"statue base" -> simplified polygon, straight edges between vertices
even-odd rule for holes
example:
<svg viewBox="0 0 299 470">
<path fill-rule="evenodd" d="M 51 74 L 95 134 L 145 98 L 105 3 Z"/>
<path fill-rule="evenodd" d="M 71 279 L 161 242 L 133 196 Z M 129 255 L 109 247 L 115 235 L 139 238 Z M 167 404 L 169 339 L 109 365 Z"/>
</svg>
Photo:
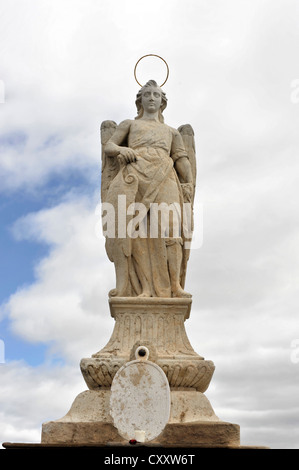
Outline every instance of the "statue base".
<svg viewBox="0 0 299 470">
<path fill-rule="evenodd" d="M 205 395 L 198 391 L 171 390 L 171 412 L 169 421 L 161 434 L 149 444 L 153 446 L 210 447 L 240 447 L 240 430 L 238 425 L 221 421 L 215 414 L 209 401 Z M 77 445 L 125 445 L 129 443 L 120 436 L 114 426 L 109 412 L 110 390 L 88 390 L 78 395 L 68 413 L 61 419 L 44 423 L 42 427 L 42 444 L 63 444 L 68 446 Z"/>
<path fill-rule="evenodd" d="M 117 297 L 109 299 L 110 312 L 115 321 L 113 332 L 107 345 L 91 357 L 82 359 L 80 365 L 82 374 L 89 389 L 78 395 L 69 411 L 63 418 L 42 424 L 42 445 L 54 444 L 77 445 L 124 445 L 129 444 L 119 434 L 110 415 L 110 406 L 111 384 L 116 373 L 124 364 L 135 359 L 135 352 L 138 346 L 146 346 L 149 351 L 149 360 L 157 364 L 165 373 L 169 383 L 171 392 L 171 409 L 169 422 L 159 436 L 146 444 L 162 446 L 191 446 L 238 447 L 240 443 L 239 425 L 223 422 L 216 416 L 210 403 L 204 393 L 208 387 L 215 369 L 213 362 L 206 360 L 194 351 L 188 339 L 185 329 L 184 322 L 189 318 L 192 302 L 191 298 L 126 298 Z"/>
<path fill-rule="evenodd" d="M 240 448 L 240 430 L 238 425 L 221 421 L 216 415 L 208 399 L 204 394 L 209 385 L 215 368 L 213 362 L 205 360 L 194 351 L 187 337 L 184 323 L 189 317 L 192 302 L 190 298 L 109 298 L 111 315 L 116 320 L 111 338 L 106 346 L 90 358 L 82 359 L 80 365 L 83 376 L 89 389 L 79 394 L 74 401 L 68 413 L 60 419 L 42 424 L 41 447 L 62 446 L 70 447 L 87 446 L 101 447 L 110 446 L 125 446 L 130 444 L 122 438 L 114 425 L 110 412 L 111 385 L 115 374 L 124 364 L 135 359 L 136 347 L 143 345 L 149 349 L 149 360 L 155 363 L 163 369 L 170 385 L 171 403 L 170 419 L 160 435 L 143 445 L 162 447 L 213 447 Z"/>
</svg>

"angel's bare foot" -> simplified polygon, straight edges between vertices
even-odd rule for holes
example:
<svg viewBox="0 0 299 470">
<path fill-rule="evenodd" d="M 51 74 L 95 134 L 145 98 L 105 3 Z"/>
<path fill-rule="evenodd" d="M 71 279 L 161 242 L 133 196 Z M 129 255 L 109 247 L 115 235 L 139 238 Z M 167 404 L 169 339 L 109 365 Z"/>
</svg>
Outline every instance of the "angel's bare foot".
<svg viewBox="0 0 299 470">
<path fill-rule="evenodd" d="M 151 297 L 151 295 L 149 291 L 143 291 L 142 293 L 137 296 L 140 298 L 147 297 Z"/>
<path fill-rule="evenodd" d="M 191 298 L 192 296 L 191 294 L 185 291 L 180 287 L 177 287 L 173 293 L 173 297 L 180 298 Z"/>
</svg>

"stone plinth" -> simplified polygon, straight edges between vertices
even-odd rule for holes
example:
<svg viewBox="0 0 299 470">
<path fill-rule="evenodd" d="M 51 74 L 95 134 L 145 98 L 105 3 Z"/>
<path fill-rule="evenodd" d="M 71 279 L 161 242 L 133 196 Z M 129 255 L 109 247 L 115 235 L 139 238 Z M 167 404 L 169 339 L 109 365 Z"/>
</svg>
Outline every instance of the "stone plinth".
<svg viewBox="0 0 299 470">
<path fill-rule="evenodd" d="M 171 390 L 171 409 L 169 421 L 161 434 L 150 443 L 165 446 L 211 446 L 215 447 L 224 446 L 240 446 L 240 431 L 238 425 L 221 421 L 215 414 L 209 401 L 205 395 L 200 392 L 189 390 L 190 391 Z M 103 445 L 114 442 L 124 444 L 128 443 L 119 434 L 112 421 L 109 411 L 110 396 L 111 392 L 107 390 L 88 390 L 78 395 L 68 413 L 62 419 L 42 424 L 42 444 L 64 444 L 68 445 L 87 444 Z"/>
<path fill-rule="evenodd" d="M 142 344 L 150 350 L 150 360 L 160 366 L 165 373 L 172 388 L 180 387 L 189 388 L 202 392 L 207 390 L 215 368 L 213 362 L 205 360 L 194 351 L 188 339 L 185 329 L 184 323 L 189 317 L 192 300 L 187 298 L 112 298 L 109 301 L 111 315 L 115 320 L 115 326 L 110 340 L 104 348 L 90 358 L 82 359 L 80 365 L 83 376 L 89 388 L 93 390 L 110 387 L 114 376 L 119 368 L 134 357 L 134 353 L 137 346 Z"/>
</svg>

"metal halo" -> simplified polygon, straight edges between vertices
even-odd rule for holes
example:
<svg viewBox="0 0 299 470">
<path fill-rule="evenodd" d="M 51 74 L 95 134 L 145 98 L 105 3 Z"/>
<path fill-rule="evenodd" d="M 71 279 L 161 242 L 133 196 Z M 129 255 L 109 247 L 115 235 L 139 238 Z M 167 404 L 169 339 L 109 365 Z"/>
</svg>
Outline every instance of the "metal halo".
<svg viewBox="0 0 299 470">
<path fill-rule="evenodd" d="M 161 56 L 154 54 L 148 54 L 143 56 L 137 61 L 137 62 L 134 69 L 134 76 L 137 83 L 142 87 L 144 85 L 141 85 L 137 79 L 136 72 L 137 66 L 138 64 L 143 58 L 151 56 L 157 57 L 162 60 L 165 64 L 167 68 L 167 73 L 165 81 L 159 86 L 161 87 L 165 84 L 168 79 L 169 75 L 169 68 L 167 63 Z"/>
</svg>

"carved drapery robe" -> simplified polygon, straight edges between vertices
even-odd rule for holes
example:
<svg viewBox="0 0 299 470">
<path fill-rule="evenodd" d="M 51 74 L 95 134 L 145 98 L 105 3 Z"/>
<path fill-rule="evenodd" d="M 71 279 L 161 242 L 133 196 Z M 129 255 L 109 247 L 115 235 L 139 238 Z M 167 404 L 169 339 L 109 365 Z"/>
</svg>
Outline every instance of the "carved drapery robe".
<svg viewBox="0 0 299 470">
<path fill-rule="evenodd" d="M 124 120 L 120 125 L 128 128 L 128 137 L 127 146 L 134 150 L 137 156 L 137 161 L 122 166 L 120 170 L 110 184 L 106 200 L 116 206 L 118 195 L 126 195 L 126 209 L 133 202 L 142 203 L 148 211 L 153 203 L 171 205 L 172 209 L 179 208 L 177 216 L 180 220 L 183 213 L 183 196 L 179 180 L 174 166 L 176 161 L 182 157 L 188 157 L 181 135 L 178 130 L 172 128 L 163 123 L 152 120 Z M 107 239 L 106 248 L 110 259 L 116 263 L 115 253 L 120 257 L 120 250 L 127 258 L 129 275 L 126 296 L 135 296 L 141 294 L 140 278 L 144 275 L 150 288 L 150 296 L 171 297 L 171 289 L 169 273 L 167 262 L 167 246 L 172 243 L 182 243 L 182 231 L 180 226 L 180 235 L 173 237 L 172 226 L 170 222 L 170 231 L 162 233 L 163 225 L 159 222 L 158 237 L 150 237 L 150 213 L 147 212 L 146 220 L 147 234 L 145 238 L 138 236 L 134 238 L 128 236 L 124 239 Z M 174 214 L 170 213 L 170 220 Z M 113 136 L 109 139 L 113 142 Z"/>
</svg>

